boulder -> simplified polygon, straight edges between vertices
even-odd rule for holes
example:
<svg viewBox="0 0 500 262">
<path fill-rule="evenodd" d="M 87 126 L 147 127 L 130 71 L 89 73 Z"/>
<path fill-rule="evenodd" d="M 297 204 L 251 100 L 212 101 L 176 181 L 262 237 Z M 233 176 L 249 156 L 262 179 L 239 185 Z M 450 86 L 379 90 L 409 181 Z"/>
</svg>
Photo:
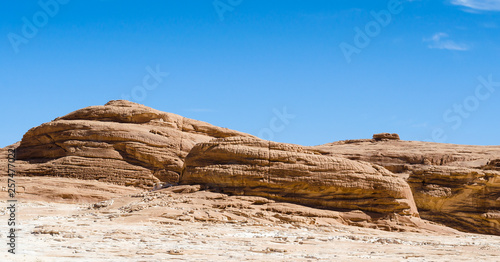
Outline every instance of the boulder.
<svg viewBox="0 0 500 262">
<path fill-rule="evenodd" d="M 416 203 L 423 217 L 429 220 L 441 223 L 448 226 L 462 231 L 469 232 L 500 235 L 500 171 L 482 170 L 472 168 L 452 166 L 420 166 L 412 168 L 408 181 L 412 189 Z"/>
<path fill-rule="evenodd" d="M 380 134 L 375 134 L 373 135 L 373 139 L 377 141 L 384 140 L 400 140 L 400 138 L 398 134 L 394 133 L 378 133 Z"/>
<path fill-rule="evenodd" d="M 150 187 L 157 182 L 177 183 L 183 166 L 184 159 L 195 144 L 213 139 L 234 136 L 252 136 L 225 128 L 217 127 L 204 122 L 190 119 L 174 114 L 160 111 L 138 104 L 123 100 L 109 101 L 105 106 L 92 106 L 78 110 L 29 130 L 24 136 L 17 149 L 17 159 L 26 162 L 20 162 L 19 175 L 43 175 L 69 177 L 84 179 L 92 179 L 120 184 Z"/>
<path fill-rule="evenodd" d="M 365 162 L 349 160 L 341 157 L 324 156 L 297 145 L 280 143 L 245 137 L 232 137 L 212 140 L 195 145 L 187 157 L 180 181 L 183 184 L 200 184 L 210 188 L 214 188 L 226 193 L 259 196 L 277 200 L 336 210 L 358 210 L 383 214 L 394 214 L 418 216 L 410 188 L 404 180 L 380 166 Z"/>
<path fill-rule="evenodd" d="M 343 141 L 308 148 L 325 155 L 336 156 L 342 156 L 354 160 L 360 160 L 383 166 L 406 180 L 412 189 L 413 194 L 419 213 L 422 218 L 441 223 L 456 229 L 467 232 L 482 233 L 500 235 L 500 169 L 498 165 L 500 157 L 500 146 L 477 146 L 446 144 L 412 141 L 397 141 L 387 140 L 378 142 L 359 140 L 353 140 L 349 142 Z"/>
</svg>

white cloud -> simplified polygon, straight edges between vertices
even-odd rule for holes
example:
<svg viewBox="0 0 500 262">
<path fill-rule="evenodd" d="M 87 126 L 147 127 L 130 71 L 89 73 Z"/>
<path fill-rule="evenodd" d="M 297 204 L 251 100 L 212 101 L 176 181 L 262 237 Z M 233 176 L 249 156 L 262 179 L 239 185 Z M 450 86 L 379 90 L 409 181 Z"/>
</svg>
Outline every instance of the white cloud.
<svg viewBox="0 0 500 262">
<path fill-rule="evenodd" d="M 451 0 L 451 4 L 455 5 L 464 6 L 473 9 L 477 10 L 492 11 L 500 11 L 500 0 Z"/>
<path fill-rule="evenodd" d="M 435 34 L 429 39 L 424 39 L 424 41 L 429 42 L 431 43 L 428 45 L 429 48 L 434 49 L 442 49 L 460 51 L 466 51 L 470 48 L 466 45 L 457 43 L 452 40 L 448 39 L 448 35 L 445 33 L 440 32 Z"/>
</svg>

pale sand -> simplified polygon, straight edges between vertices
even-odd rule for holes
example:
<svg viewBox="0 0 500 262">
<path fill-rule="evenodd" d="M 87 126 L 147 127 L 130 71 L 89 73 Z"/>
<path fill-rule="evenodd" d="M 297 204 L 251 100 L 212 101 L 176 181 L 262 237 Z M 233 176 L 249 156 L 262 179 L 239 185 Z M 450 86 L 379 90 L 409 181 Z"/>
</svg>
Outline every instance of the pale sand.
<svg viewBox="0 0 500 262">
<path fill-rule="evenodd" d="M 58 178 L 19 178 L 19 185 L 26 186 L 26 192 L 18 195 L 20 200 L 17 221 L 20 222 L 15 256 L 7 253 L 7 245 L 1 244 L 0 261 L 310 261 L 500 261 L 500 236 L 461 233 L 435 224 L 432 232 L 425 230 L 418 232 L 394 232 L 344 225 L 333 219 L 296 215 L 310 213 L 312 209 L 295 205 L 284 205 L 285 212 L 266 211 L 262 207 L 266 205 L 262 199 L 242 197 L 230 197 L 220 194 L 202 191 L 191 193 L 174 192 L 170 189 L 151 194 L 137 195 L 140 190 L 101 183 Z M 2 191 L 0 207 L 0 240 L 7 241 L 7 230 L 6 193 Z M 107 202 L 100 208 L 89 208 L 90 204 L 105 199 L 114 199 L 113 203 Z M 78 191 L 78 197 L 68 194 L 68 190 Z M 45 193 L 50 191 L 56 198 Z M 36 192 L 29 188 L 40 188 Z M 0 183 L 5 184 L 4 178 Z"/>
</svg>

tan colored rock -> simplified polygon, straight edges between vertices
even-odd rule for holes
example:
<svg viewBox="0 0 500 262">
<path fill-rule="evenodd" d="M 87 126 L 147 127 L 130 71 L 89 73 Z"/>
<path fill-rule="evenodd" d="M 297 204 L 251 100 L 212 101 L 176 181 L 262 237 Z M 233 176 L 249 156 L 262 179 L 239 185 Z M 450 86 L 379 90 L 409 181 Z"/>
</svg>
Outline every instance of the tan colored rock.
<svg viewBox="0 0 500 262">
<path fill-rule="evenodd" d="M 19 162 L 19 175 L 43 175 L 91 179 L 120 184 L 140 186 L 151 186 L 157 182 L 177 183 L 182 168 L 185 156 L 196 143 L 208 141 L 213 138 L 217 138 L 233 136 L 251 136 L 240 132 L 214 126 L 207 123 L 182 117 L 171 113 L 167 113 L 128 101 L 120 100 L 110 102 L 103 106 L 93 106 L 81 109 L 47 123 L 31 129 L 26 133 L 17 149 L 17 155 Z"/>
<path fill-rule="evenodd" d="M 419 210 L 426 219 L 442 223 L 446 225 L 463 231 L 490 234 L 500 235 L 500 217 L 493 214 L 500 214 L 500 172 L 487 170 L 482 170 L 471 168 L 448 166 L 420 166 L 412 169 L 412 173 L 408 179 L 409 184 L 412 188 Z"/>
<path fill-rule="evenodd" d="M 394 133 L 381 133 L 377 134 L 374 134 L 373 137 L 374 140 L 400 140 L 400 138 L 398 134 Z"/>
<path fill-rule="evenodd" d="M 418 216 L 409 186 L 403 179 L 393 174 L 380 166 L 358 161 L 353 161 L 339 157 L 329 157 L 318 154 L 297 145 L 279 143 L 252 138 L 232 137 L 233 138 L 216 139 L 196 145 L 187 157 L 181 179 L 182 184 L 199 184 L 218 189 L 222 192 L 245 195 L 252 195 L 266 197 L 271 199 L 339 210 L 359 210 L 384 214 L 397 214 Z"/>
<path fill-rule="evenodd" d="M 500 159 L 495 159 L 490 161 L 482 168 L 484 169 L 491 170 L 495 170 L 500 171 Z"/>
<path fill-rule="evenodd" d="M 464 231 L 500 235 L 500 202 L 500 174 L 498 166 L 500 155 L 500 146 L 473 146 L 411 141 L 385 141 L 363 140 L 349 140 L 308 148 L 325 155 L 342 156 L 350 159 L 366 161 L 383 166 L 408 181 L 412 189 L 415 201 L 421 217 L 433 221 Z"/>
<path fill-rule="evenodd" d="M 103 181 L 117 184 L 151 188 L 156 183 L 175 184 L 183 171 L 182 182 L 188 184 L 200 184 L 218 188 L 225 192 L 261 196 L 272 199 L 331 209 L 350 211 L 354 218 L 341 218 L 353 221 L 375 213 L 401 216 L 418 215 L 415 203 L 422 217 L 465 231 L 500 235 L 500 146 L 468 146 L 406 141 L 401 141 L 396 134 L 375 134 L 373 139 L 349 140 L 313 147 L 305 147 L 259 140 L 250 135 L 164 112 L 131 102 L 120 100 L 110 102 L 103 106 L 87 107 L 31 129 L 24 136 L 22 141 L 0 150 L 0 171 L 5 173 L 7 168 L 7 149 L 17 147 L 17 160 L 14 167 L 20 176 L 51 176 Z M 19 184 L 19 192 L 23 193 L 34 190 Z M 61 198 L 76 198 L 70 194 L 64 193 Z M 280 216 L 284 219 L 296 219 L 292 217 Z M 359 222 L 362 227 L 366 220 Z M 356 210 L 363 210 L 359 215 Z"/>
</svg>

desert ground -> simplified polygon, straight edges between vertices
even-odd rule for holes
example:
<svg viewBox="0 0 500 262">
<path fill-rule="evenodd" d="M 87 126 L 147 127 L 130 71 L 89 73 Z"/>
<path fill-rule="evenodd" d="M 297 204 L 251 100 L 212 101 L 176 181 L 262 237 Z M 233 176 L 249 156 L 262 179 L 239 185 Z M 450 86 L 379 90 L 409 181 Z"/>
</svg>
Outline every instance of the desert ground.
<svg viewBox="0 0 500 262">
<path fill-rule="evenodd" d="M 362 215 L 355 212 L 344 214 L 287 203 L 281 203 L 259 197 L 227 195 L 203 190 L 198 186 L 176 186 L 154 191 L 115 185 L 101 182 L 52 177 L 18 177 L 17 244 L 15 255 L 9 254 L 5 245 L 0 257 L 2 261 L 473 261 L 500 261 L 500 236 L 464 233 L 428 221 L 416 228 L 401 228 L 391 231 L 348 225 L 342 222 L 342 216 L 350 216 L 351 221 L 357 214 L 362 224 Z M 1 193 L 0 238 L 7 240 L 7 194 L 4 186 Z M 0 183 L 6 185 L 6 178 L 1 178 Z"/>
</svg>

